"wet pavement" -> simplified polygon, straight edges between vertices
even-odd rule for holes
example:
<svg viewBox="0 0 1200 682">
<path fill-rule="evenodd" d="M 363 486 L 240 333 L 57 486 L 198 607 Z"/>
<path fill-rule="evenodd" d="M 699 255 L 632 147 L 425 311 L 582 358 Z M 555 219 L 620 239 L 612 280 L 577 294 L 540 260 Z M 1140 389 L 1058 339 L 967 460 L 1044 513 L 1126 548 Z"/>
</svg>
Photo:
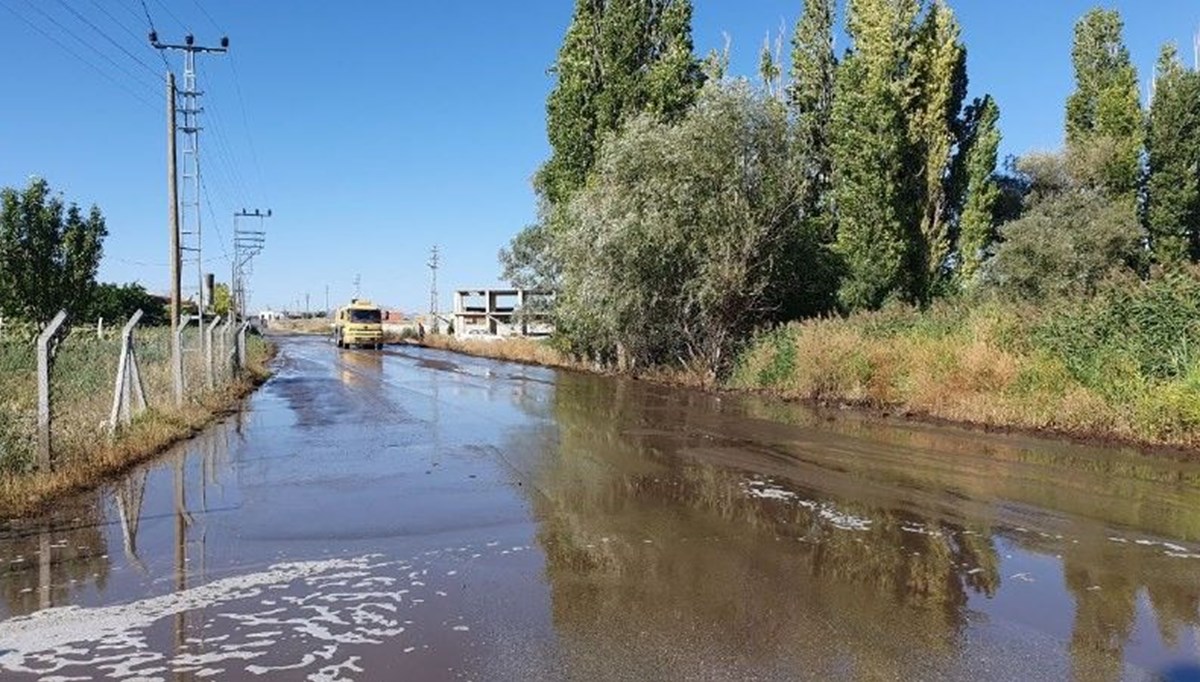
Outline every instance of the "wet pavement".
<svg viewBox="0 0 1200 682">
<path fill-rule="evenodd" d="M 620 680 L 865 679 L 1150 679 L 1200 661 L 1200 463 L 1127 451 L 868 419 L 749 398 L 707 395 L 636 382 L 551 371 L 412 348 L 338 352 L 322 339 L 282 339 L 278 373 L 235 417 L 103 490 L 62 504 L 46 517 L 0 526 L 0 679 Z"/>
</svg>

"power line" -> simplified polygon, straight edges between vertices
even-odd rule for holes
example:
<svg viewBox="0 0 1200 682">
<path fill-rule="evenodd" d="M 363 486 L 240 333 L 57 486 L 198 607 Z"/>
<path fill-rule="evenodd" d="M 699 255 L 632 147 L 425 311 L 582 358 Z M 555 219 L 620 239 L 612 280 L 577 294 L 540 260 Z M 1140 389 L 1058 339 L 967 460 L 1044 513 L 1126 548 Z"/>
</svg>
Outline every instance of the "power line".
<svg viewBox="0 0 1200 682">
<path fill-rule="evenodd" d="M 145 0 L 139 0 L 144 13 L 146 19 L 149 25 L 152 32 L 157 32 L 157 30 L 154 23 L 147 6 Z"/>
<path fill-rule="evenodd" d="M 148 83 L 116 61 L 106 53 L 100 50 L 61 23 L 56 18 L 39 7 L 30 0 L 25 0 L 27 4 L 44 18 L 64 33 L 99 56 L 138 84 L 152 91 L 157 91 L 157 85 L 152 82 Z"/>
<path fill-rule="evenodd" d="M 212 124 L 210 128 L 214 134 L 218 161 L 223 166 L 222 170 L 227 176 L 231 190 L 242 205 L 248 204 L 246 190 L 247 185 L 239 170 L 236 156 L 225 132 L 226 127 L 220 113 L 220 108 L 215 106 L 211 108 L 211 118 Z M 214 101 L 211 89 L 208 94 L 210 103 Z"/>
<path fill-rule="evenodd" d="M 237 59 L 235 54 L 229 53 L 229 61 L 243 126 L 243 130 L 254 168 L 258 198 L 265 204 L 265 185 L 260 161 L 253 135 L 245 99 L 240 82 L 240 76 L 236 67 Z M 218 32 L 224 34 L 224 30 L 200 0 L 191 0 L 204 17 Z M 237 180 L 241 185 L 248 188 L 250 184 L 239 174 Z M 218 141 L 232 150 L 233 146 L 227 138 Z M 222 121 L 216 120 L 217 126 L 221 128 L 226 128 Z M 218 138 L 222 137 L 221 132 L 217 131 Z M 213 118 L 220 118 L 215 113 Z"/>
<path fill-rule="evenodd" d="M 226 247 L 224 235 L 219 222 L 213 209 L 212 202 L 208 193 L 208 186 L 204 179 L 203 173 L 200 174 L 200 182 L 204 195 L 205 204 L 209 211 L 214 226 L 218 234 L 218 238 L 224 260 L 228 262 L 232 262 L 227 248 Z"/>
<path fill-rule="evenodd" d="M 139 42 L 144 40 L 144 35 L 138 35 L 123 22 L 112 14 L 108 10 L 99 0 L 90 0 L 90 2 L 114 24 L 122 29 L 125 33 Z M 130 11 L 136 19 L 140 21 L 141 17 L 127 7 L 126 10 Z"/>
<path fill-rule="evenodd" d="M 253 136 L 250 131 L 252 130 L 240 83 L 240 79 L 236 65 L 236 56 L 231 54 L 229 62 L 234 79 L 234 84 L 242 117 L 243 127 L 251 154 L 261 199 L 265 193 L 262 169 Z"/>
<path fill-rule="evenodd" d="M 153 19 L 144 0 L 140 0 L 142 10 L 149 27 L 151 34 L 156 34 L 157 32 Z M 159 56 L 167 70 L 171 72 L 171 67 L 164 54 L 160 51 L 158 51 Z M 94 3 L 97 0 L 93 0 Z"/>
<path fill-rule="evenodd" d="M 225 32 L 223 28 L 219 25 L 199 0 L 193 0 L 193 2 L 209 22 L 219 33 L 224 34 Z"/>
<path fill-rule="evenodd" d="M 154 0 L 155 4 L 159 6 L 164 12 L 182 28 L 190 34 L 191 31 L 190 27 L 171 11 L 167 5 L 160 0 Z M 145 4 L 145 0 L 142 0 L 143 7 Z"/>
<path fill-rule="evenodd" d="M 86 58 L 7 4 L 0 4 L 3 7 L 32 29 L 70 55 L 87 66 L 146 106 L 157 112 L 159 107 L 145 96 L 134 90 L 125 83 L 115 77 L 107 71 L 99 67 L 92 61 Z"/>
<path fill-rule="evenodd" d="M 139 57 L 135 55 L 115 40 L 104 31 L 75 9 L 69 5 L 63 0 L 57 2 L 78 19 L 91 28 L 117 49 L 136 62 L 155 77 L 161 80 L 164 77 Z"/>
<path fill-rule="evenodd" d="M 236 64 L 238 59 L 231 52 L 229 61 L 243 126 L 243 130 L 250 152 L 254 168 L 259 198 L 265 202 L 265 185 L 258 153 L 251 130 L 250 119 Z M 207 21 L 219 32 L 223 34 L 224 30 L 200 0 L 192 0 L 194 5 L 198 8 Z"/>
</svg>

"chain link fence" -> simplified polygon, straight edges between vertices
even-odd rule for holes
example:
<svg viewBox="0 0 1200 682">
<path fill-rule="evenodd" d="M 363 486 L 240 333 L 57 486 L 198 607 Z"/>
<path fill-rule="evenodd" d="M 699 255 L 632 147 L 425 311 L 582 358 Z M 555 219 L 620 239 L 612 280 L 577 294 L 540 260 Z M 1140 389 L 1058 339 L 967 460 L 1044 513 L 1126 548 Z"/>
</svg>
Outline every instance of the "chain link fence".
<svg viewBox="0 0 1200 682">
<path fill-rule="evenodd" d="M 120 428 L 144 411 L 162 414 L 178 409 L 173 369 L 171 329 L 163 327 L 132 327 L 126 339 L 120 327 L 99 331 L 96 326 L 63 327 L 48 346 L 49 430 L 49 461 L 51 469 L 80 456 L 85 458 L 116 435 Z M 19 473 L 31 471 L 45 464 L 39 445 L 38 329 L 32 327 L 8 325 L 0 329 L 0 471 Z M 209 362 L 202 339 L 206 332 L 191 323 L 181 333 L 181 360 L 184 406 L 224 390 L 239 378 L 245 351 L 238 353 L 240 334 L 245 349 L 245 327 L 229 324 L 211 325 L 211 388 Z M 249 341 L 256 353 L 263 342 L 256 339 Z"/>
</svg>

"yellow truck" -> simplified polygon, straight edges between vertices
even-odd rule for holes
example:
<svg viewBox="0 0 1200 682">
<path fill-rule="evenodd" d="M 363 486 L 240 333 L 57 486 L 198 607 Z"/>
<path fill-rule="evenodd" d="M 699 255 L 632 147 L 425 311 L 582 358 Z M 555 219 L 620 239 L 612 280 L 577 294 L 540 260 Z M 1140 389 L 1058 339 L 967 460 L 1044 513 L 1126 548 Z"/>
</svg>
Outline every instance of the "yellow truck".
<svg viewBox="0 0 1200 682">
<path fill-rule="evenodd" d="M 380 308 L 366 299 L 352 299 L 349 305 L 339 308 L 334 321 L 333 334 L 335 345 L 339 348 L 349 348 L 354 347 L 380 349 L 383 341 L 382 312 Z"/>
</svg>

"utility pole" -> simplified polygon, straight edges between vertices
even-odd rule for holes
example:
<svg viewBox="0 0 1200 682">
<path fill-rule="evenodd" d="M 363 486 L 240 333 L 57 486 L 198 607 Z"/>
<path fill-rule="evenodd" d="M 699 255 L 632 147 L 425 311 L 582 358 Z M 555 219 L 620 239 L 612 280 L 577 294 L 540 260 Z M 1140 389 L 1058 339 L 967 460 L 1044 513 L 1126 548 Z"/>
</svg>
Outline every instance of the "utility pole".
<svg viewBox="0 0 1200 682">
<path fill-rule="evenodd" d="M 177 174 L 176 129 L 176 89 L 174 72 L 168 72 L 167 77 L 167 145 L 169 216 L 170 270 L 170 322 L 172 334 L 178 326 L 181 307 L 180 266 L 180 237 Z"/>
<path fill-rule="evenodd" d="M 328 283 L 325 287 L 325 304 L 324 313 L 323 317 L 328 318 L 331 316 L 331 313 L 329 305 L 329 288 Z"/>
<path fill-rule="evenodd" d="M 184 392 L 181 357 L 180 338 L 178 333 L 181 311 L 181 279 L 179 201 L 177 178 L 176 121 L 176 88 L 174 72 L 167 72 L 167 145 L 169 225 L 170 303 L 170 343 L 173 390 L 176 404 L 182 405 Z"/>
<path fill-rule="evenodd" d="M 310 295 L 307 291 L 305 294 L 305 301 L 304 316 L 307 320 L 310 316 Z"/>
<path fill-rule="evenodd" d="M 355 298 L 361 298 L 361 274 L 356 274 L 356 275 L 353 281 L 355 290 Z"/>
<path fill-rule="evenodd" d="M 431 271 L 430 302 L 430 314 L 432 318 L 432 324 L 431 328 L 433 334 L 440 334 L 440 322 L 437 307 L 438 302 L 437 279 L 437 272 L 440 262 L 439 248 L 436 244 L 432 247 L 430 259 L 427 264 Z"/>
<path fill-rule="evenodd" d="M 184 55 L 184 88 L 181 93 L 183 101 L 178 113 L 183 113 L 183 124 L 175 126 L 175 130 L 185 135 L 183 180 L 185 192 L 182 202 L 180 237 L 176 252 L 182 270 L 184 253 L 190 254 L 187 260 L 195 264 L 197 286 L 196 295 L 196 317 L 200 331 L 200 348 L 202 356 L 207 356 L 209 351 L 204 331 L 204 276 L 202 253 L 202 226 L 201 215 L 202 187 L 200 160 L 199 134 L 202 129 L 199 124 L 199 116 L 204 110 L 199 105 L 199 98 L 204 94 L 197 88 L 196 55 L 208 53 L 219 54 L 227 52 L 229 47 L 229 37 L 221 37 L 219 48 L 197 45 L 192 34 L 187 34 L 182 45 L 159 42 L 156 30 L 149 33 L 150 45 L 161 51 L 182 51 Z M 173 98 L 169 104 L 171 109 L 175 109 L 178 103 Z"/>
<path fill-rule="evenodd" d="M 247 313 L 247 290 L 246 283 L 252 271 L 252 260 L 261 253 L 264 247 L 266 233 L 262 222 L 267 218 L 272 217 L 272 211 L 256 209 L 250 211 L 243 209 L 234 213 L 234 255 L 232 273 L 232 291 L 231 312 L 235 315 L 234 320 L 243 319 Z M 243 218 L 258 218 L 258 229 L 243 229 L 239 221 Z"/>
<path fill-rule="evenodd" d="M 1198 29 L 1194 37 L 1193 47 L 1194 55 L 1193 69 L 1200 72 L 1200 29 Z"/>
</svg>

